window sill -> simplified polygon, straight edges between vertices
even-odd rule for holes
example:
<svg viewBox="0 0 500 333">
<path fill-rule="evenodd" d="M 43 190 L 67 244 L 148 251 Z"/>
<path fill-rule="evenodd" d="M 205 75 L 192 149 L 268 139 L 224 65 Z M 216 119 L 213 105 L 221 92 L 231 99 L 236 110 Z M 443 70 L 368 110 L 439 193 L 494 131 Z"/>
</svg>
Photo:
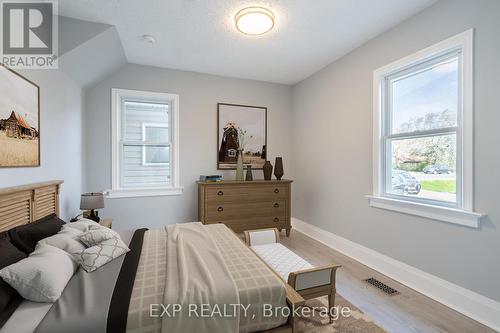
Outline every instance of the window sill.
<svg viewBox="0 0 500 333">
<path fill-rule="evenodd" d="M 419 216 L 441 221 L 457 224 L 473 228 L 479 228 L 480 221 L 484 214 L 452 208 L 419 203 L 412 202 L 383 197 L 368 195 L 370 196 L 365 196 L 369 199 L 369 203 L 371 207 L 379 208 L 394 211 L 411 215 Z"/>
<path fill-rule="evenodd" d="M 106 198 L 112 199 L 119 198 L 147 197 L 165 196 L 180 195 L 183 193 L 183 187 L 171 187 L 167 188 L 147 188 L 127 189 L 123 189 L 109 190 L 105 191 Z"/>
</svg>

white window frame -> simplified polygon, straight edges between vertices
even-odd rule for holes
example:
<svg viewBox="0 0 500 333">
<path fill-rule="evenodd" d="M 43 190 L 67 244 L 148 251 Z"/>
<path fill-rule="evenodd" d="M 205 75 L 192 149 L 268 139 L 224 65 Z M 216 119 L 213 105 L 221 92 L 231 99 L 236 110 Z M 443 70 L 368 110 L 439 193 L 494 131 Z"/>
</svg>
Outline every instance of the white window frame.
<svg viewBox="0 0 500 333">
<path fill-rule="evenodd" d="M 170 131 L 166 125 L 159 123 L 142 123 L 142 138 L 143 142 L 146 142 L 146 129 L 147 127 L 152 128 L 150 127 L 163 128 L 167 128 L 167 130 L 169 130 L 169 137 L 171 133 Z M 146 159 L 146 146 L 143 146 L 142 153 L 142 165 L 147 166 L 163 166 L 168 165 L 168 163 L 164 163 L 158 162 L 159 163 L 151 162 L 147 162 Z M 170 160 L 172 160 L 172 152 L 171 148 L 172 144 L 170 139 L 168 142 L 164 142 L 166 143 L 164 144 L 170 148 Z"/>
<path fill-rule="evenodd" d="M 179 156 L 179 95 L 166 93 L 144 91 L 121 89 L 112 88 L 111 93 L 112 114 L 111 129 L 111 140 L 112 166 L 111 170 L 112 176 L 112 188 L 106 191 L 107 198 L 121 198 L 134 197 L 155 196 L 178 195 L 182 194 L 183 188 L 180 183 Z M 170 107 L 169 112 L 170 150 L 170 162 L 172 182 L 170 186 L 162 187 L 120 188 L 120 157 L 121 151 L 120 147 L 121 135 L 121 110 L 123 100 L 128 98 L 141 100 L 154 100 L 168 102 Z"/>
<path fill-rule="evenodd" d="M 370 206 L 428 218 L 462 225 L 477 228 L 483 215 L 473 211 L 473 28 L 378 69 L 373 72 L 373 194 L 368 196 Z M 423 200 L 409 198 L 405 196 L 391 195 L 386 192 L 386 165 L 389 154 L 386 149 L 385 130 L 388 116 L 384 107 L 385 89 L 387 78 L 394 74 L 459 50 L 461 61 L 461 75 L 462 89 L 459 95 L 461 110 L 457 110 L 457 173 L 457 204 L 446 204 L 441 201 Z"/>
</svg>

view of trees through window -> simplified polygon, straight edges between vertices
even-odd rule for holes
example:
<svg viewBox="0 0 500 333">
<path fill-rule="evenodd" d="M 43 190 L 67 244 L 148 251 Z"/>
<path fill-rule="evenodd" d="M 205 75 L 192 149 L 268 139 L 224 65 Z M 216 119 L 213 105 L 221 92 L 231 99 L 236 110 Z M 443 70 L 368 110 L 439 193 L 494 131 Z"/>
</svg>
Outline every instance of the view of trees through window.
<svg viewBox="0 0 500 333">
<path fill-rule="evenodd" d="M 391 184 L 388 193 L 409 196 L 455 203 L 456 199 L 457 139 L 457 116 L 459 89 L 459 56 L 453 56 L 429 66 L 394 78 L 389 80 L 391 120 L 390 132 L 387 136 L 388 140 L 388 151 L 391 155 L 389 163 L 391 178 Z"/>
</svg>

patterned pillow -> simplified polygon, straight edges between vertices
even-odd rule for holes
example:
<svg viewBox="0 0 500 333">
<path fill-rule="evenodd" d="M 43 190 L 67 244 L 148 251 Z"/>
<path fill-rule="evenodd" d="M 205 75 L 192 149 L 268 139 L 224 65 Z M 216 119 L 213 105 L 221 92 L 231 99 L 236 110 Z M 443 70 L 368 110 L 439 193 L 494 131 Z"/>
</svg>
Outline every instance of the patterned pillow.
<svg viewBox="0 0 500 333">
<path fill-rule="evenodd" d="M 92 272 L 111 261 L 129 251 L 131 251 L 124 242 L 118 237 L 113 237 L 113 238 L 103 241 L 100 244 L 90 247 L 79 253 L 73 253 L 73 258 L 81 265 L 84 270 L 88 272 Z"/>
<path fill-rule="evenodd" d="M 105 227 L 98 225 L 94 226 L 90 226 L 88 231 L 79 236 L 80 241 L 89 247 L 95 246 L 102 242 L 118 236 L 117 232 Z"/>
</svg>

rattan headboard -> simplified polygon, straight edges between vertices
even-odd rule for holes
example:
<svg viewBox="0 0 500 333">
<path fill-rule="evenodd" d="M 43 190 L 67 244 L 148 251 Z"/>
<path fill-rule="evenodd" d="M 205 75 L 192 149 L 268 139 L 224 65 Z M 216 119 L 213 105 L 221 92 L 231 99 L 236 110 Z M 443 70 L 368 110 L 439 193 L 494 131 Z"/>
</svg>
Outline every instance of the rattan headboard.
<svg viewBox="0 0 500 333">
<path fill-rule="evenodd" d="M 60 187 L 63 182 L 62 180 L 51 181 L 0 189 L 0 232 L 8 230 L 20 225 L 27 224 L 54 213 L 59 216 L 59 191 Z"/>
</svg>

